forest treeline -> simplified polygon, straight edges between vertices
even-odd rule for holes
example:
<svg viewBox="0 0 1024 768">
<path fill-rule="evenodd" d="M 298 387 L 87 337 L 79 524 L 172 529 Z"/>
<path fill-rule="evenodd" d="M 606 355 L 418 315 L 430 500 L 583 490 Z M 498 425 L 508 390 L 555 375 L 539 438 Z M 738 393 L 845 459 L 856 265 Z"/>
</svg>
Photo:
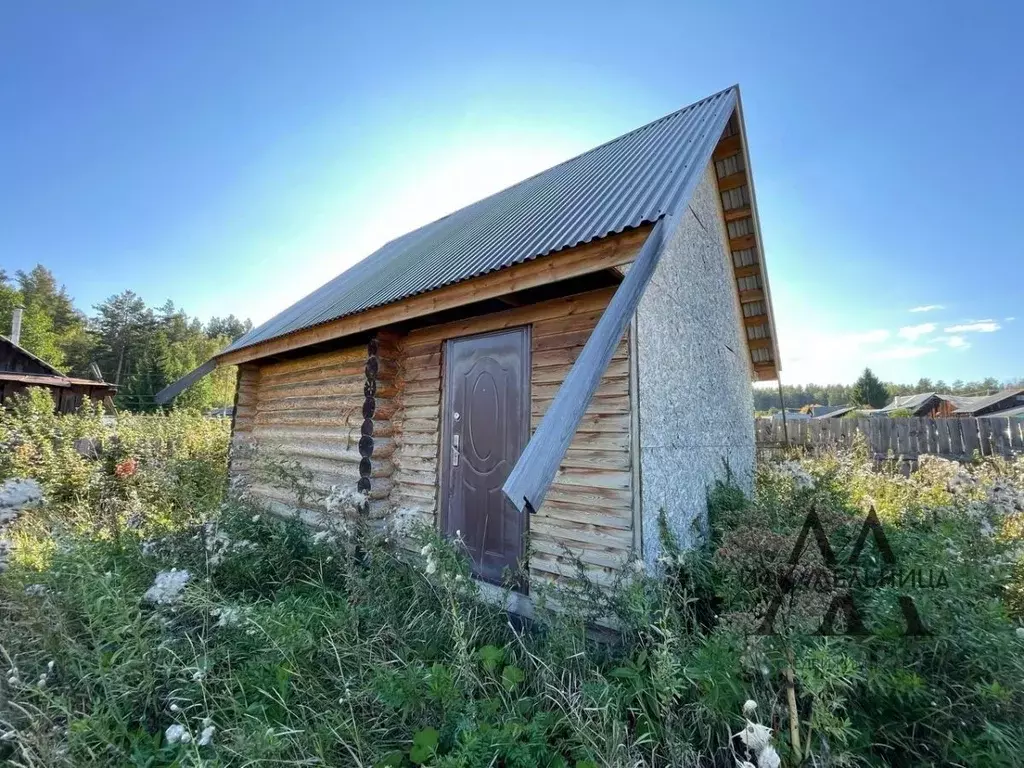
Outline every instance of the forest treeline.
<svg viewBox="0 0 1024 768">
<path fill-rule="evenodd" d="M 73 299 L 50 270 L 39 264 L 30 271 L 16 271 L 12 276 L 0 269 L 0 334 L 8 336 L 14 307 L 24 307 L 20 345 L 68 375 L 92 378 L 91 365 L 96 364 L 104 380 L 118 385 L 115 406 L 136 411 L 155 410 L 154 394 L 170 383 L 202 363 L 253 327 L 250 321 L 231 316 L 211 318 L 207 323 L 190 316 L 169 301 L 158 307 L 150 307 L 135 293 L 127 289 L 94 306 L 90 315 L 76 307 Z M 221 367 L 178 396 L 175 406 L 205 409 L 232 404 L 236 377 L 233 367 Z"/>
<path fill-rule="evenodd" d="M 884 383 L 890 401 L 895 396 L 929 392 L 966 395 L 982 395 L 992 393 L 1004 388 L 1014 386 L 1024 387 L 1024 379 L 1002 382 L 992 377 L 975 381 L 955 380 L 951 382 L 921 378 L 914 384 Z M 859 402 L 854 393 L 856 383 L 848 385 L 821 385 L 815 384 L 782 386 L 782 397 L 787 408 L 799 408 L 809 405 L 844 405 Z M 774 386 L 754 389 L 754 407 L 758 413 L 780 408 L 780 397 L 778 388 Z"/>
<path fill-rule="evenodd" d="M 205 323 L 176 307 L 170 299 L 160 307 L 150 307 L 135 293 L 127 289 L 94 306 L 90 315 L 78 308 L 66 289 L 46 267 L 39 265 L 29 271 L 16 271 L 12 276 L 0 269 L 0 334 L 9 335 L 14 306 L 24 307 L 20 345 L 69 375 L 92 377 L 91 364 L 96 363 L 104 379 L 118 386 L 115 405 L 135 411 L 156 410 L 154 397 L 162 388 L 207 360 L 252 327 L 251 322 L 234 316 L 214 317 Z M 234 400 L 235 368 L 222 366 L 177 397 L 175 406 L 205 409 L 230 405 Z M 798 408 L 808 405 L 837 405 L 855 402 L 854 384 L 809 385 L 783 385 L 782 392 L 786 407 Z M 931 391 L 959 394 L 982 394 L 999 390 L 1001 383 L 993 378 L 973 382 L 921 379 L 913 384 L 884 383 L 889 397 Z M 754 389 L 755 410 L 763 412 L 780 407 L 777 387 Z M 1024 386 L 1024 380 L 1002 384 Z"/>
</svg>

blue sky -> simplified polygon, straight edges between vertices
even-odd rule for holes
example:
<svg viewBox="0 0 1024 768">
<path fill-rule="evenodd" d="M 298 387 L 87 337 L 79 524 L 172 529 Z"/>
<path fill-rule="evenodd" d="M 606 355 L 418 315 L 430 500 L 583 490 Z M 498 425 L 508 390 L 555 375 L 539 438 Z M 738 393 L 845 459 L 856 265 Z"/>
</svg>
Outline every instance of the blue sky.
<svg viewBox="0 0 1024 768">
<path fill-rule="evenodd" d="M 1019 221 L 1024 154 L 1015 143 L 1024 106 L 1024 59 L 1018 37 L 1024 14 L 1019 4 L 885 3 L 574 3 L 356 5 L 337 2 L 4 3 L 0 20 L 0 265 L 9 272 L 42 262 L 53 270 L 83 308 L 127 287 L 156 305 L 170 298 L 194 315 L 244 315 L 261 322 L 395 236 L 732 83 L 740 82 L 787 383 L 850 381 L 865 364 L 892 380 L 1011 378 L 1023 376 L 1022 246 L 1009 223 Z"/>
</svg>

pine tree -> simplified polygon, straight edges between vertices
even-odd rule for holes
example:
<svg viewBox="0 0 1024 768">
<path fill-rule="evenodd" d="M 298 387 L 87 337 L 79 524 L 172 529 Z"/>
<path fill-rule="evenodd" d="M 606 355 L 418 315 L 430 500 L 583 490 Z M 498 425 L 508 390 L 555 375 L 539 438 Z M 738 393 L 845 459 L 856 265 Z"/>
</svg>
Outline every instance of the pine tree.
<svg viewBox="0 0 1024 768">
<path fill-rule="evenodd" d="M 870 368 L 866 368 L 862 374 L 853 385 L 850 396 L 852 404 L 860 406 L 870 406 L 874 408 L 880 408 L 886 405 L 889 399 L 889 394 L 885 386 L 873 373 Z"/>
</svg>

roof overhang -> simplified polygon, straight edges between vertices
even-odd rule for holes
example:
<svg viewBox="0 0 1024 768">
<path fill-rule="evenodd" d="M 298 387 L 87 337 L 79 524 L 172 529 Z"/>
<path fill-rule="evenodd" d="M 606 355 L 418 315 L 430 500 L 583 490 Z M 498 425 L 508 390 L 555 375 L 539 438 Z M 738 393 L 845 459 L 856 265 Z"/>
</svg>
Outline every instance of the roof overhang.
<svg viewBox="0 0 1024 768">
<path fill-rule="evenodd" d="M 735 110 L 713 152 L 712 159 L 715 163 L 715 172 L 723 207 L 722 212 L 726 227 L 726 239 L 734 274 L 734 285 L 741 308 L 741 316 L 752 374 L 755 381 L 769 381 L 778 379 L 781 368 L 777 330 L 772 301 L 758 210 L 756 193 L 740 94 L 737 85 Z M 748 203 L 726 210 L 724 199 L 730 191 L 747 189 Z M 742 158 L 742 163 L 737 163 L 735 171 L 722 175 L 718 167 L 737 154 Z M 745 278 L 760 279 L 761 288 L 741 289 L 740 281 Z M 747 307 L 757 308 L 758 302 L 763 302 L 763 312 L 747 315 Z M 763 348 L 769 350 L 770 359 L 764 360 Z M 732 235 L 734 228 L 743 234 Z M 743 258 L 752 254 L 752 260 Z"/>
<path fill-rule="evenodd" d="M 100 381 L 62 376 L 64 375 L 31 374 L 16 372 L 0 372 L 0 381 L 8 381 L 25 384 L 51 387 L 66 388 L 74 386 L 79 386 L 97 388 L 116 389 L 115 385 Z"/>
</svg>

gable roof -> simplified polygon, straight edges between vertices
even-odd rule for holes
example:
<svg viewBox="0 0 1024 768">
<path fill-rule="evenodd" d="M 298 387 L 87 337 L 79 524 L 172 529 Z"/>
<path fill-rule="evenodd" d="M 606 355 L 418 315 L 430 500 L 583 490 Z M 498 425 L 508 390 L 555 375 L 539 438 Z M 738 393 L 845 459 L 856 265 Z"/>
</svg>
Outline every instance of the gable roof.
<svg viewBox="0 0 1024 768">
<path fill-rule="evenodd" d="M 706 164 L 728 118 L 738 102 L 738 88 L 733 86 L 626 134 L 390 242 L 287 309 L 233 342 L 220 356 L 300 330 L 377 307 L 657 221 L 679 207 L 693 164 Z"/>
<path fill-rule="evenodd" d="M 905 396 L 895 396 L 892 402 L 882 408 L 877 409 L 874 413 L 883 414 L 904 409 L 914 412 L 924 407 L 934 398 L 945 398 L 945 396 L 932 392 L 928 392 Z"/>
<path fill-rule="evenodd" d="M 816 419 L 837 418 L 842 416 L 851 411 L 858 409 L 857 405 L 831 405 L 827 406 L 816 406 L 812 408 L 811 416 Z"/>
<path fill-rule="evenodd" d="M 57 376 L 64 377 L 63 373 L 50 364 L 35 355 L 5 336 L 0 335 L 0 346 L 7 346 L 16 354 L 23 356 L 42 368 L 48 373 Z"/>
<path fill-rule="evenodd" d="M 1024 395 L 1024 388 L 1015 388 L 1001 391 L 992 395 L 979 397 L 963 398 L 966 402 L 961 405 L 954 413 L 959 414 L 974 414 L 998 404 L 1005 400 L 1012 399 L 1016 400 L 1016 396 L 1020 395 Z"/>
<path fill-rule="evenodd" d="M 1003 418 L 1024 419 L 1024 405 L 1015 407 L 995 412 L 978 417 L 980 418 Z"/>
</svg>

